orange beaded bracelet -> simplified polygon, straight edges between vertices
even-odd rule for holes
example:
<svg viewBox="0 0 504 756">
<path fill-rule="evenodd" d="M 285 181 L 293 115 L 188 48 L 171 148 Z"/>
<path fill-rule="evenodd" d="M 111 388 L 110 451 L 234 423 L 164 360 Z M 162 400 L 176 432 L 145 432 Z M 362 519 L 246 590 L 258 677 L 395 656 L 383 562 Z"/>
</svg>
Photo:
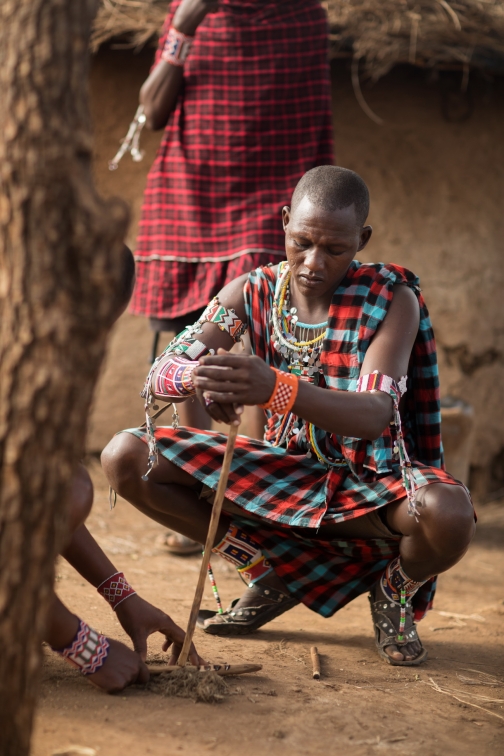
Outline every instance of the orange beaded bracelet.
<svg viewBox="0 0 504 756">
<path fill-rule="evenodd" d="M 264 409 L 268 409 L 275 413 L 283 415 L 291 410 L 295 402 L 298 392 L 299 380 L 297 376 L 272 368 L 275 372 L 275 386 L 269 401 L 258 406 Z"/>
</svg>

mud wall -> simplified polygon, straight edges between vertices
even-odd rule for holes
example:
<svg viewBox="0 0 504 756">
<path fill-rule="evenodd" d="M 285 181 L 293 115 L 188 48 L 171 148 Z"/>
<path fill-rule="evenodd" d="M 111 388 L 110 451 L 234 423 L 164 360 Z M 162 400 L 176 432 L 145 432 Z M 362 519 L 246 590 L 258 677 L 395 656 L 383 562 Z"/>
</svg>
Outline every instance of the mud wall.
<svg viewBox="0 0 504 756">
<path fill-rule="evenodd" d="M 504 386 L 503 249 L 504 142 L 501 135 L 504 118 L 504 81 L 470 78 L 468 95 L 460 95 L 460 76 L 444 74 L 439 81 L 429 81 L 425 73 L 412 68 L 398 69 L 372 87 L 362 89 L 367 102 L 384 124 L 375 124 L 362 110 L 355 97 L 346 63 L 339 63 L 332 68 L 334 126 L 337 162 L 360 173 L 370 187 L 372 202 L 370 219 L 375 235 L 362 257 L 362 261 L 393 261 L 413 269 L 420 276 L 438 340 L 443 395 L 463 399 L 474 406 L 476 429 L 471 461 L 473 486 L 480 495 L 504 486 L 504 415 L 501 392 Z M 126 156 L 117 172 L 108 172 L 107 161 L 113 156 L 136 108 L 138 91 L 151 63 L 152 50 L 137 55 L 126 51 L 103 50 L 95 57 L 90 85 L 95 126 L 95 175 L 100 190 L 106 195 L 119 194 L 131 205 L 132 219 L 128 241 L 132 249 L 146 174 L 161 136 L 146 132 L 142 143 L 147 155 L 142 163 L 134 163 Z M 137 395 L 147 368 L 151 336 L 145 321 L 127 314 L 116 324 L 90 422 L 88 448 L 97 452 L 118 429 L 140 422 L 143 404 Z"/>
</svg>

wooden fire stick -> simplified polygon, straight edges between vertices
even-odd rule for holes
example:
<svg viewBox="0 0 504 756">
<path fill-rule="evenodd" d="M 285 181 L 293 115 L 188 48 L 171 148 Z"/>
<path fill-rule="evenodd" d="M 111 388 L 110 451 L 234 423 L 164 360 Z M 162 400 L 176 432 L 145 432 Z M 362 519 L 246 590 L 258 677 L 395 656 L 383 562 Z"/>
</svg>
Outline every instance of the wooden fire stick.
<svg viewBox="0 0 504 756">
<path fill-rule="evenodd" d="M 313 673 L 312 675 L 313 679 L 320 680 L 320 659 L 317 647 L 313 646 L 310 649 L 313 668 Z"/>
<path fill-rule="evenodd" d="M 210 561 L 223 504 L 238 429 L 237 425 L 231 425 L 228 437 L 224 458 L 210 520 L 201 567 L 189 619 L 184 643 L 177 664 L 182 667 L 186 665 L 196 626 L 197 618 L 201 605 L 206 578 L 208 565 Z"/>
</svg>

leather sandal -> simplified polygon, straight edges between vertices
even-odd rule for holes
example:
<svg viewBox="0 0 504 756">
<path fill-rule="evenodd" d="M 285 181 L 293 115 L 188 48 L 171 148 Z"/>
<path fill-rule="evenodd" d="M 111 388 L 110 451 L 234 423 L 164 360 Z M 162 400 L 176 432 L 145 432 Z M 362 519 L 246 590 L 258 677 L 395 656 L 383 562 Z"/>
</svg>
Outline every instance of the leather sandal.
<svg viewBox="0 0 504 756">
<path fill-rule="evenodd" d="M 400 606 L 384 596 L 375 601 L 376 595 L 370 592 L 369 599 L 374 627 L 376 648 L 380 657 L 389 664 L 395 666 L 418 666 L 427 659 L 428 653 L 423 647 L 419 638 L 413 616 L 413 610 L 411 601 L 406 602 L 406 622 L 403 641 L 397 641 L 400 618 Z M 417 640 L 421 646 L 421 651 L 414 659 L 397 661 L 386 653 L 385 648 L 394 644 L 399 648 Z M 377 590 L 381 591 L 378 585 Z"/>
<path fill-rule="evenodd" d="M 202 610 L 198 613 L 197 626 L 206 633 L 221 636 L 234 636 L 250 634 L 298 604 L 298 600 L 275 589 L 261 585 L 256 584 L 248 591 L 254 591 L 254 605 L 235 608 L 240 600 L 239 598 L 233 600 L 227 610 L 221 614 L 207 610 Z M 267 600 L 271 603 L 260 603 L 261 597 Z"/>
</svg>

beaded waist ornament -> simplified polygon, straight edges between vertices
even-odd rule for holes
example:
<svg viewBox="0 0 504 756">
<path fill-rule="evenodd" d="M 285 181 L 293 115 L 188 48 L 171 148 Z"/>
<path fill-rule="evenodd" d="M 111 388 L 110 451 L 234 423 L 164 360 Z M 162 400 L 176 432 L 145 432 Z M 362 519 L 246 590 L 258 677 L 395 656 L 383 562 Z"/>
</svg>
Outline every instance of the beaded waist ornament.
<svg viewBox="0 0 504 756">
<path fill-rule="evenodd" d="M 403 376 L 398 384 L 389 376 L 375 372 L 360 377 L 356 391 L 360 392 L 367 391 L 373 392 L 380 391 L 392 396 L 394 417 L 391 425 L 395 427 L 395 438 L 393 450 L 394 455 L 399 461 L 403 483 L 408 499 L 408 515 L 414 516 L 417 521 L 420 515 L 416 503 L 416 494 L 417 488 L 411 462 L 407 453 L 403 435 L 399 407 L 400 397 L 406 393 L 407 376 Z"/>
</svg>

